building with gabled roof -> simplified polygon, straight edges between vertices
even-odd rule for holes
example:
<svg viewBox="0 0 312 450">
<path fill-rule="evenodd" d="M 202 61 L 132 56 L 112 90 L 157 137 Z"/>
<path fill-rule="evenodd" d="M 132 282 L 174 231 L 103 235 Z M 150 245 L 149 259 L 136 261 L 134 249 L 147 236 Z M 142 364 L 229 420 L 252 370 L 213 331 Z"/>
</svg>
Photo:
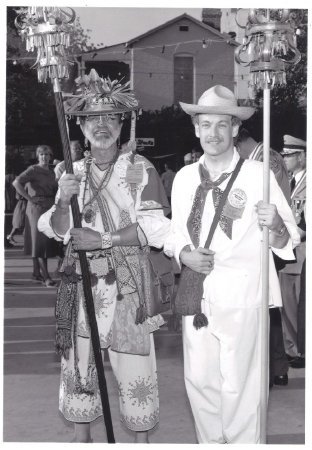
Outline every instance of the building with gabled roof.
<svg viewBox="0 0 312 450">
<path fill-rule="evenodd" d="M 159 110 L 165 106 L 170 106 L 181 101 L 193 103 L 197 101 L 202 92 L 216 84 L 221 84 L 233 90 L 236 86 L 234 74 L 234 52 L 237 44 L 230 35 L 223 33 L 185 13 L 126 42 L 98 49 L 81 55 L 80 70 L 82 74 L 93 66 L 102 77 L 108 75 L 112 78 L 119 78 L 131 79 L 133 88 L 143 110 Z"/>
</svg>

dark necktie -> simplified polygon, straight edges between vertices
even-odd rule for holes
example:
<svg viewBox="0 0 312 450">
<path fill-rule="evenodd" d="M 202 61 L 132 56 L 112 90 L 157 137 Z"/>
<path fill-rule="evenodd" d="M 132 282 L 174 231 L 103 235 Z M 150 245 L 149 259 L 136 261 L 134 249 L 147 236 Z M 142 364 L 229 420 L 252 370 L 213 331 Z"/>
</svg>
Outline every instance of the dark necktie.
<svg viewBox="0 0 312 450">
<path fill-rule="evenodd" d="M 192 207 L 187 223 L 187 227 L 191 238 L 196 249 L 199 244 L 202 216 L 205 204 L 206 198 L 208 193 L 212 188 L 213 192 L 214 206 L 217 207 L 217 203 L 216 199 L 220 200 L 220 192 L 223 193 L 217 187 L 225 180 L 229 177 L 230 173 L 223 173 L 214 183 L 209 177 L 209 173 L 201 163 L 199 166 L 199 173 L 201 182 L 196 191 Z M 224 231 L 223 224 L 227 218 L 221 215 L 219 224 Z"/>
<path fill-rule="evenodd" d="M 294 188 L 295 188 L 296 182 L 295 177 L 293 176 L 290 183 L 291 192 L 293 192 Z"/>
</svg>

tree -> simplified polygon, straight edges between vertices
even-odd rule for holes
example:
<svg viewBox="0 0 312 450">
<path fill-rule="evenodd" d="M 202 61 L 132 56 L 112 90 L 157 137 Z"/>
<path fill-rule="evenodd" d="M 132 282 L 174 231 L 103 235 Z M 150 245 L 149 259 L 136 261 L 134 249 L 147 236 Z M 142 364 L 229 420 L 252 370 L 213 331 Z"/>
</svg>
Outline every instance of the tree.
<svg viewBox="0 0 312 450">
<path fill-rule="evenodd" d="M 36 70 L 32 67 L 36 58 L 35 53 L 28 53 L 25 48 L 25 44 L 20 37 L 14 23 L 19 7 L 7 7 L 7 42 L 6 115 L 6 145 L 37 145 L 41 143 L 49 144 L 54 148 L 56 157 L 61 157 L 61 142 L 59 134 L 53 92 L 50 83 L 38 83 Z M 95 48 L 93 44 L 88 44 L 88 32 L 83 29 L 77 17 L 71 36 L 71 44 L 67 52 L 68 58 L 72 63 L 69 67 L 70 76 L 68 80 L 61 85 L 64 90 L 70 90 L 77 75 L 77 59 L 81 53 Z"/>
</svg>

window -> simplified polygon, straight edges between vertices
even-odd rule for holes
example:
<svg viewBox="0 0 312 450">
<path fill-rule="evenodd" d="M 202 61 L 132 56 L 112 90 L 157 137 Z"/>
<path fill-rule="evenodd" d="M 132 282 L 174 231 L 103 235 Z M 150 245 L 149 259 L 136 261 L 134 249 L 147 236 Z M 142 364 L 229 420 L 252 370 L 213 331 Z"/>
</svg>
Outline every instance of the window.
<svg viewBox="0 0 312 450">
<path fill-rule="evenodd" d="M 187 26 L 182 25 L 184 26 L 179 26 L 179 31 L 184 31 L 185 32 L 189 31 L 189 27 Z"/>
<path fill-rule="evenodd" d="M 193 87 L 194 83 L 193 64 L 193 56 L 186 56 L 178 55 L 174 57 L 174 103 L 178 103 L 180 101 L 188 103 L 193 103 Z"/>
</svg>

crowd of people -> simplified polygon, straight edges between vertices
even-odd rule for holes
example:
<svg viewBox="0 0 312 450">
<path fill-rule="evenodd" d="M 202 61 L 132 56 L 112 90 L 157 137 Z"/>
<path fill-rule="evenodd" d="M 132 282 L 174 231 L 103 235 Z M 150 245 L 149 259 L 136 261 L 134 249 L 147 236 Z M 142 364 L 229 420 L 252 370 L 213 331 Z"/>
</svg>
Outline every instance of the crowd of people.
<svg viewBox="0 0 312 450">
<path fill-rule="evenodd" d="M 192 410 L 198 443 L 260 443 L 261 356 L 260 347 L 262 266 L 261 261 L 262 229 L 269 228 L 270 386 L 288 384 L 288 366 L 305 367 L 305 210 L 306 200 L 305 169 L 306 142 L 288 135 L 284 136 L 284 147 L 281 154 L 272 149 L 270 153 L 270 203 L 264 203 L 262 174 L 263 144 L 254 140 L 242 125 L 255 111 L 253 107 L 239 106 L 232 91 L 219 85 L 206 90 L 196 104 L 179 103 L 185 113 L 190 115 L 202 150 L 195 149 L 185 156 L 185 166 L 175 173 L 167 162 L 161 178 L 149 160 L 134 151 L 132 144 L 120 147 L 119 140 L 124 121 L 138 108 L 138 101 L 127 87 L 104 80 L 92 69 L 90 75 L 77 80 L 78 90 L 64 102 L 65 114 L 76 119 L 91 149 L 84 154 L 79 141 L 70 142 L 74 173 L 67 175 L 63 161 L 51 169 L 52 149 L 44 144 L 37 148 L 38 163 L 29 167 L 12 182 L 20 199 L 15 208 L 12 231 L 6 238 L 13 243 L 15 232 L 24 228 L 24 251 L 33 259 L 33 278 L 49 287 L 56 286 L 48 271 L 48 258 L 58 255 L 60 278 L 56 307 L 56 342 L 61 358 L 59 408 L 65 418 L 75 424 L 74 442 L 92 442 L 90 423 L 103 414 L 90 337 L 90 324 L 87 317 L 78 251 L 85 251 L 94 281 L 92 287 L 101 347 L 108 350 L 111 366 L 117 381 L 121 421 L 133 432 L 135 442 L 148 443 L 148 432 L 159 422 L 159 402 L 156 361 L 153 332 L 165 323 L 161 315 L 148 316 L 146 312 L 144 275 L 146 271 L 144 254 L 149 253 L 151 247 L 163 249 L 167 257 L 174 258 L 181 271 L 181 287 L 175 299 L 175 308 L 182 316 L 185 386 Z M 70 204 L 76 194 L 81 214 L 82 228 L 74 228 Z M 134 385 L 141 386 L 140 393 L 131 389 Z M 188 274 L 187 284 L 183 286 L 184 273 Z"/>
</svg>

